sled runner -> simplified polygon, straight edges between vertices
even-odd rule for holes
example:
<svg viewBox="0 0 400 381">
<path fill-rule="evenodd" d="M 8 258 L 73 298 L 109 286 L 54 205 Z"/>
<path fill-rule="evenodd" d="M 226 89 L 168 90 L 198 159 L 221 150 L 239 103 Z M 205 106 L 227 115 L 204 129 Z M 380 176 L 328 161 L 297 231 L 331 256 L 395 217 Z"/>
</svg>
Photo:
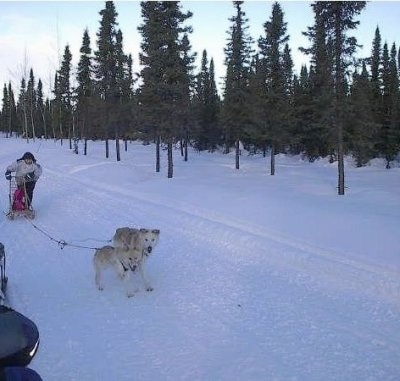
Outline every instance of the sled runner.
<svg viewBox="0 0 400 381">
<path fill-rule="evenodd" d="M 16 181 L 15 176 L 12 176 L 9 181 L 9 210 L 7 216 L 11 221 L 16 217 L 21 216 L 33 219 L 35 218 L 35 212 L 31 205 L 29 205 L 26 189 L 25 183 L 18 185 Z"/>
</svg>

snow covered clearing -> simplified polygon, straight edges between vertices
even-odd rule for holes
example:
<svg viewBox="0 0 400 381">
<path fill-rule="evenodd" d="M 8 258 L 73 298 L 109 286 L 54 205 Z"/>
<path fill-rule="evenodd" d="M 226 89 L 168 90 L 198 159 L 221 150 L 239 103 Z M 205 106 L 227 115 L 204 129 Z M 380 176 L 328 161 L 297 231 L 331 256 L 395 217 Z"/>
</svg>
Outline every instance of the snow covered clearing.
<svg viewBox="0 0 400 381">
<path fill-rule="evenodd" d="M 188 163 L 183 161 L 177 149 L 174 154 L 174 179 L 166 179 L 166 152 L 162 158 L 162 172 L 155 173 L 155 147 L 132 142 L 118 163 L 113 155 L 105 160 L 103 142 L 89 142 L 88 156 L 72 154 L 67 142 L 41 141 L 27 142 L 13 138 L 0 138 L 0 162 L 4 168 L 26 151 L 31 151 L 43 167 L 43 174 L 36 186 L 34 200 L 36 219 L 31 222 L 22 218 L 10 222 L 3 213 L 0 219 L 0 240 L 6 248 L 9 298 L 13 307 L 36 322 L 41 333 L 41 347 L 31 365 L 45 380 L 71 381 L 130 380 L 336 380 L 400 380 L 400 168 L 385 170 L 382 161 L 374 160 L 369 167 L 358 169 L 346 161 L 346 196 L 336 196 L 336 165 L 323 160 L 308 164 L 299 157 L 277 156 L 277 175 L 268 175 L 269 157 L 241 155 L 241 170 L 235 170 L 233 155 L 190 152 Z M 127 298 L 122 284 L 111 270 L 105 274 L 105 290 L 96 290 L 92 263 L 93 247 L 105 246 L 117 228 L 124 226 L 161 229 L 160 242 L 145 267 L 155 291 L 147 293 L 138 277 L 132 278 L 138 289 L 134 297 Z M 1 210 L 8 210 L 8 182 L 0 181 Z"/>
</svg>

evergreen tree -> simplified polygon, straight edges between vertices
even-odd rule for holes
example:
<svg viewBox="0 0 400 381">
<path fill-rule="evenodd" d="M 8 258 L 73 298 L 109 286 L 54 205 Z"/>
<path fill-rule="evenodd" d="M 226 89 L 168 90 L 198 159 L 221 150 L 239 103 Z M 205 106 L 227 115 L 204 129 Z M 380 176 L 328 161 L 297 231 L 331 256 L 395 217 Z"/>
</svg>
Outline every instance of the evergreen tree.
<svg viewBox="0 0 400 381">
<path fill-rule="evenodd" d="M 38 126 L 37 131 L 39 136 L 43 136 L 46 140 L 48 136 L 47 123 L 48 119 L 46 113 L 44 97 L 43 92 L 43 85 L 41 79 L 39 79 L 36 91 L 36 106 L 35 104 L 37 125 Z"/>
<path fill-rule="evenodd" d="M 373 86 L 377 98 L 380 98 L 380 87 L 381 89 L 380 80 L 380 74 L 381 56 L 382 52 L 381 41 L 381 37 L 379 28 L 377 27 L 375 31 L 375 35 L 374 39 L 372 43 L 372 50 L 371 57 L 369 58 L 371 74 L 371 82 Z"/>
<path fill-rule="evenodd" d="M 365 8 L 366 2 L 360 1 L 352 2 L 325 2 L 326 6 L 328 26 L 332 34 L 333 60 L 334 78 L 335 104 L 334 123 L 337 133 L 338 182 L 338 195 L 344 195 L 345 191 L 344 164 L 344 117 L 346 93 L 347 93 L 345 76 L 351 63 L 351 59 L 357 47 L 357 40 L 353 37 L 346 37 L 346 32 L 356 28 L 359 22 L 352 20 Z"/>
<path fill-rule="evenodd" d="M 379 28 L 377 27 L 375 31 L 375 35 L 372 44 L 372 48 L 371 55 L 367 61 L 369 63 L 371 75 L 370 81 L 372 86 L 371 103 L 371 107 L 373 114 L 375 123 L 378 125 L 382 125 L 383 116 L 382 79 L 381 75 L 382 71 L 381 64 L 382 66 L 382 41 Z M 375 134 L 376 145 L 375 154 L 378 155 L 381 148 L 379 143 L 380 137 L 378 133 L 379 129 L 375 130 L 376 136 Z"/>
<path fill-rule="evenodd" d="M 94 69 L 96 84 L 97 94 L 103 102 L 99 102 L 97 106 L 99 114 L 103 111 L 101 119 L 104 131 L 103 137 L 105 138 L 106 146 L 106 158 L 109 157 L 109 140 L 112 121 L 113 117 L 112 113 L 115 109 L 113 106 L 119 102 L 120 93 L 117 84 L 117 70 L 118 66 L 117 59 L 117 48 L 116 44 L 117 32 L 117 17 L 118 15 L 113 1 L 106 1 L 104 9 L 99 12 L 101 17 L 99 30 L 97 33 L 97 49 L 94 53 Z"/>
<path fill-rule="evenodd" d="M 88 29 L 86 28 L 83 33 L 82 42 L 80 50 L 80 58 L 78 63 L 76 79 L 77 81 L 77 86 L 75 90 L 77 121 L 78 125 L 80 128 L 80 137 L 84 137 L 86 141 L 90 134 L 88 130 L 90 108 L 91 100 L 94 95 L 94 84 L 92 78 L 92 74 L 93 70 L 92 65 L 92 51 L 90 45 L 90 38 Z"/>
<path fill-rule="evenodd" d="M 20 91 L 18 101 L 17 111 L 19 118 L 21 122 L 20 124 L 19 133 L 23 135 L 26 139 L 29 144 L 28 124 L 27 105 L 27 94 L 26 82 L 25 77 L 21 79 Z"/>
<path fill-rule="evenodd" d="M 389 54 L 389 51 L 387 43 L 385 43 L 383 48 L 382 61 L 382 110 L 383 112 L 379 143 L 380 152 L 384 157 L 386 161 L 386 168 L 391 168 L 390 162 L 393 161 L 399 150 L 398 138 L 399 138 L 398 112 L 399 92 L 399 83 L 396 60 L 396 48 L 394 43 Z"/>
<path fill-rule="evenodd" d="M 73 114 L 72 105 L 72 98 L 71 77 L 71 68 L 72 55 L 69 48 L 69 45 L 66 45 L 63 56 L 60 68 L 57 73 L 58 74 L 57 78 L 58 80 L 57 87 L 59 99 L 59 111 L 60 125 L 59 123 L 60 131 L 60 136 L 61 142 L 64 136 L 65 127 L 67 130 L 67 136 L 70 142 L 70 148 L 72 148 L 71 140 L 72 136 L 72 132 L 73 122 L 72 118 Z"/>
<path fill-rule="evenodd" d="M 54 96 L 51 102 L 51 106 L 52 134 L 54 139 L 60 138 L 61 144 L 62 146 L 63 142 L 63 138 L 62 117 L 62 103 L 60 87 L 59 80 L 58 72 L 56 72 L 54 80 L 54 87 L 53 92 Z"/>
<path fill-rule="evenodd" d="M 290 37 L 286 34 L 287 28 L 287 24 L 284 20 L 284 14 L 279 3 L 275 2 L 273 5 L 271 19 L 264 24 L 265 37 L 261 37 L 258 42 L 264 71 L 266 90 L 265 103 L 264 107 L 269 111 L 266 117 L 266 124 L 267 132 L 271 149 L 271 159 L 270 174 L 275 175 L 275 154 L 281 149 L 288 138 L 290 107 L 290 101 L 292 68 L 293 64 L 290 55 L 289 47 L 286 45 Z"/>
<path fill-rule="evenodd" d="M 188 45 L 187 33 L 191 33 L 191 27 L 186 27 L 182 24 L 192 16 L 192 12 L 182 13 L 178 2 L 165 2 L 141 2 L 143 23 L 138 29 L 142 36 L 140 60 L 143 67 L 141 74 L 143 81 L 140 91 L 140 101 L 145 125 L 150 127 L 159 145 L 161 135 L 166 140 L 168 155 L 168 178 L 173 177 L 173 168 L 172 151 L 173 141 L 181 132 L 181 127 L 185 122 L 186 111 L 189 103 L 188 97 L 189 93 L 188 84 L 190 84 L 190 63 L 192 59 L 188 51 Z M 159 146 L 157 147 L 156 171 L 159 171 Z"/>
<path fill-rule="evenodd" d="M 267 111 L 266 104 L 267 90 L 266 83 L 265 66 L 257 53 L 252 60 L 249 79 L 249 101 L 251 113 L 251 120 L 244 130 L 246 137 L 246 142 L 250 151 L 255 154 L 259 148 L 262 150 L 265 158 L 269 139 L 267 125 L 268 109 Z"/>
<path fill-rule="evenodd" d="M 99 31 L 97 33 L 97 49 L 94 53 L 94 71 L 99 95 L 103 100 L 110 101 L 115 101 L 115 97 L 119 98 L 119 91 L 118 91 L 116 78 L 118 65 L 117 64 L 116 50 L 117 50 L 116 44 L 117 28 L 116 30 L 118 24 L 116 20 L 118 15 L 115 8 L 113 1 L 106 1 L 105 8 L 99 12 L 101 16 Z"/>
<path fill-rule="evenodd" d="M 231 147 L 235 142 L 236 152 L 236 169 L 240 168 L 239 157 L 239 143 L 242 138 L 243 141 L 245 127 L 250 124 L 251 115 L 249 102 L 249 89 L 250 65 L 252 50 L 251 48 L 252 40 L 248 33 L 248 20 L 245 13 L 242 9 L 243 1 L 234 1 L 233 3 L 237 14 L 229 19 L 232 24 L 228 32 L 230 35 L 225 51 L 225 64 L 227 68 L 225 84 L 225 90 L 222 113 L 222 121 L 224 130 L 225 152 L 228 153 Z"/>
<path fill-rule="evenodd" d="M 33 69 L 31 67 L 30 72 L 29 79 L 27 87 L 26 97 L 27 105 L 27 113 L 29 122 L 31 129 L 31 136 L 35 141 L 36 133 L 35 129 L 36 109 L 36 99 L 35 78 L 33 73 Z"/>
<path fill-rule="evenodd" d="M 215 70 L 214 61 L 211 57 L 209 68 L 209 102 L 208 100 L 209 108 L 210 138 L 210 142 L 209 151 L 213 152 L 221 141 L 221 133 L 219 119 L 221 104 L 220 97 L 219 97 L 215 79 Z"/>
<path fill-rule="evenodd" d="M 317 145 L 316 137 L 318 136 L 315 130 L 315 110 L 312 89 L 312 85 L 310 77 L 313 77 L 309 73 L 306 66 L 302 65 L 299 78 L 295 77 L 294 84 L 293 104 L 294 112 L 294 118 L 292 132 L 292 137 L 291 152 L 295 154 L 304 153 L 310 161 L 312 161 L 319 157 L 319 148 Z"/>
<path fill-rule="evenodd" d="M 193 103 L 192 103 L 195 90 L 195 77 L 193 74 L 194 66 L 193 64 L 197 53 L 191 53 L 192 47 L 189 40 L 188 34 L 184 32 L 181 42 L 181 61 L 182 67 L 181 69 L 183 73 L 181 86 L 182 98 L 182 108 L 180 112 L 181 126 L 180 133 L 181 149 L 181 153 L 184 157 L 184 161 L 188 161 L 188 145 L 190 132 L 193 128 L 194 123 L 193 110 Z"/>
<path fill-rule="evenodd" d="M 10 100 L 8 92 L 7 86 L 8 85 L 4 84 L 3 91 L 2 105 L 2 109 L 0 115 L 0 131 L 6 132 L 6 137 L 12 136 L 12 133 L 8 128 L 9 125 L 8 122 L 10 118 Z"/>
<path fill-rule="evenodd" d="M 132 98 L 132 61 L 131 57 L 125 55 L 123 51 L 123 36 L 121 30 L 117 29 L 117 14 L 113 1 L 106 1 L 106 7 L 100 13 L 101 17 L 99 30 L 97 34 L 97 49 L 94 53 L 94 71 L 96 83 L 97 95 L 100 101 L 96 107 L 100 107 L 100 111 L 104 111 L 104 116 L 97 120 L 103 125 L 106 144 L 106 157 L 109 157 L 109 149 L 108 140 L 112 132 L 116 142 L 117 161 L 120 160 L 119 140 L 121 124 L 130 109 L 124 105 Z"/>
<path fill-rule="evenodd" d="M 334 101 L 333 83 L 332 41 L 328 34 L 326 14 L 324 7 L 323 2 L 316 2 L 311 5 L 313 9 L 315 22 L 313 26 L 308 28 L 309 31 L 302 33 L 308 37 L 312 44 L 309 49 L 301 48 L 299 49 L 305 53 L 311 55 L 311 66 L 309 75 L 312 98 L 312 102 L 309 109 L 309 123 L 303 125 L 303 129 L 301 132 L 304 152 L 310 161 L 313 161 L 320 156 L 324 157 L 333 152 L 334 141 L 332 123 L 334 111 L 333 107 Z"/>
<path fill-rule="evenodd" d="M 10 116 L 8 124 L 8 129 L 11 133 L 15 131 L 17 131 L 19 123 L 18 118 L 17 112 L 17 108 L 15 100 L 14 92 L 11 85 L 11 82 L 9 82 L 8 87 L 9 108 L 9 116 Z"/>
<path fill-rule="evenodd" d="M 195 104 L 197 124 L 196 134 L 194 136 L 196 148 L 201 151 L 206 149 L 213 153 L 220 139 L 218 128 L 218 111 L 219 99 L 215 82 L 214 63 L 212 59 L 209 64 L 206 50 L 204 50 L 202 56 L 200 72 L 197 76 Z"/>
<path fill-rule="evenodd" d="M 374 138 L 377 127 L 371 102 L 373 98 L 373 93 L 374 89 L 369 77 L 365 61 L 363 61 L 361 74 L 354 72 L 349 101 L 350 107 L 349 112 L 345 119 L 346 127 L 345 129 L 348 133 L 349 148 L 353 154 L 358 167 L 365 165 L 369 160 L 373 158 L 375 141 Z"/>
<path fill-rule="evenodd" d="M 327 107 L 329 125 L 334 133 L 336 150 L 338 162 L 338 195 L 344 195 L 345 184 L 344 177 L 344 122 L 347 104 L 346 105 L 348 91 L 347 86 L 346 75 L 349 67 L 352 63 L 352 57 L 357 47 L 357 40 L 353 37 L 349 37 L 346 35 L 348 31 L 356 28 L 359 23 L 358 21 L 354 21 L 354 17 L 358 15 L 365 6 L 365 2 L 360 1 L 346 2 L 325 1 L 312 3 L 313 10 L 315 14 L 316 22 L 315 26 L 309 29 L 308 34 L 315 42 L 311 51 L 316 58 L 318 54 L 322 54 L 320 60 L 323 69 L 321 73 L 325 71 L 323 67 L 327 68 L 331 67 L 331 70 L 326 72 L 331 73 L 333 95 L 333 107 Z M 322 99 L 326 99 L 328 105 L 330 102 L 329 92 L 325 92 Z M 318 77 L 319 66 L 316 65 L 315 70 Z M 326 65 L 322 65 L 325 56 Z M 318 49 L 319 45 L 322 49 Z"/>
</svg>

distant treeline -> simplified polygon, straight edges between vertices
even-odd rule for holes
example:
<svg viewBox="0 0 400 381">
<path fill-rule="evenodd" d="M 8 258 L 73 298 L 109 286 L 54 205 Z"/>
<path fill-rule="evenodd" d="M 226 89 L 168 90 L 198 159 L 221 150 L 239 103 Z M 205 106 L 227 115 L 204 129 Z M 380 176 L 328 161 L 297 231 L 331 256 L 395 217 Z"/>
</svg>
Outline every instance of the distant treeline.
<svg viewBox="0 0 400 381">
<path fill-rule="evenodd" d="M 213 58 L 209 59 L 206 49 L 202 52 L 201 67 L 195 72 L 195 56 L 190 43 L 191 26 L 187 26 L 192 12 L 183 13 L 179 2 L 141 2 L 142 24 L 137 27 L 142 37 L 139 55 L 141 70 L 137 75 L 132 72 L 132 56 L 123 52 L 123 33 L 117 27 L 117 14 L 113 1 L 107 1 L 100 13 L 100 26 L 97 33 L 96 50 L 92 50 L 88 30 L 84 30 L 78 66 L 73 71 L 69 46 L 65 47 L 60 68 L 56 72 L 51 99 L 44 97 L 42 81 L 36 79 L 32 68 L 28 78 L 21 78 L 19 94 L 15 94 L 11 83 L 4 84 L 0 129 L 9 136 L 18 135 L 30 139 L 37 137 L 56 139 L 89 139 L 116 140 L 119 148 L 119 139 L 140 139 L 146 142 L 164 143 L 168 148 L 168 176 L 173 178 L 172 146 L 179 141 L 186 160 L 188 143 L 199 150 L 215 150 L 221 146 L 227 154 L 232 147 L 236 148 L 236 167 L 239 168 L 239 141 L 252 152 L 271 152 L 271 174 L 275 173 L 275 154 L 282 152 L 302 154 L 311 161 L 326 156 L 338 161 L 339 195 L 344 193 L 343 155 L 352 154 L 360 167 L 376 156 L 385 158 L 388 169 L 400 150 L 400 95 L 399 82 L 400 50 L 382 41 L 379 28 L 375 30 L 370 57 L 356 61 L 357 40 L 350 34 L 358 25 L 356 18 L 366 6 L 366 2 L 344 2 L 326 1 L 310 3 L 314 13 L 314 23 L 305 33 L 311 45 L 300 49 L 310 56 L 310 66 L 302 66 L 300 76 L 293 74 L 293 64 L 284 14 L 280 3 L 273 3 L 271 17 L 263 23 L 265 35 L 254 42 L 248 31 L 248 21 L 241 1 L 233 2 L 234 9 L 225 50 L 226 75 L 224 79 L 223 94 L 217 94 Z M 155 166 L 159 170 L 159 148 Z"/>
</svg>

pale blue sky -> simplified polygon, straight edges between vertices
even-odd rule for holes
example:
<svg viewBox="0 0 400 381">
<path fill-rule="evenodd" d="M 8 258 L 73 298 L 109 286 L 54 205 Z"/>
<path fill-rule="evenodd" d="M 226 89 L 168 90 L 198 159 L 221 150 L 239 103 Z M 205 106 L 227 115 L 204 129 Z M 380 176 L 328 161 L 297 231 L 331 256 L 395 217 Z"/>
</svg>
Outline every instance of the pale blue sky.
<svg viewBox="0 0 400 381">
<path fill-rule="evenodd" d="M 73 57 L 73 64 L 77 63 L 84 29 L 88 26 L 91 38 L 92 49 L 96 49 L 96 33 L 99 27 L 99 11 L 104 8 L 105 1 L 0 1 L 0 50 L 2 54 L 0 61 L 0 85 L 9 80 L 17 87 L 26 68 L 27 72 L 32 66 L 36 78 L 41 78 L 47 91 L 58 66 L 59 57 L 63 52 L 66 44 L 69 44 Z M 192 10 L 193 15 L 188 24 L 193 26 L 194 31 L 190 37 L 193 49 L 201 57 L 203 49 L 207 50 L 209 58 L 213 57 L 216 67 L 217 83 L 225 73 L 223 49 L 226 45 L 230 23 L 228 19 L 234 15 L 235 11 L 231 1 L 182 1 L 183 10 Z M 367 2 L 367 8 L 359 15 L 360 27 L 352 33 L 364 47 L 358 54 L 361 58 L 370 55 L 372 41 L 374 37 L 376 26 L 379 26 L 383 41 L 387 41 L 390 48 L 394 41 L 399 48 L 400 43 L 400 29 L 399 24 L 400 2 L 380 1 Z M 311 2 L 303 1 L 284 1 L 280 3 L 284 12 L 290 38 L 289 43 L 297 72 L 308 59 L 297 50 L 299 46 L 309 47 L 309 42 L 301 33 L 313 24 L 313 14 L 310 6 Z M 141 37 L 136 28 L 142 23 L 140 11 L 140 3 L 136 1 L 115 1 L 118 16 L 117 20 L 124 37 L 124 49 L 126 53 L 131 53 L 134 60 L 134 69 L 138 70 L 138 54 Z M 242 7 L 249 21 L 249 32 L 255 41 L 264 34 L 263 25 L 271 16 L 273 1 L 246 1 Z"/>
</svg>

